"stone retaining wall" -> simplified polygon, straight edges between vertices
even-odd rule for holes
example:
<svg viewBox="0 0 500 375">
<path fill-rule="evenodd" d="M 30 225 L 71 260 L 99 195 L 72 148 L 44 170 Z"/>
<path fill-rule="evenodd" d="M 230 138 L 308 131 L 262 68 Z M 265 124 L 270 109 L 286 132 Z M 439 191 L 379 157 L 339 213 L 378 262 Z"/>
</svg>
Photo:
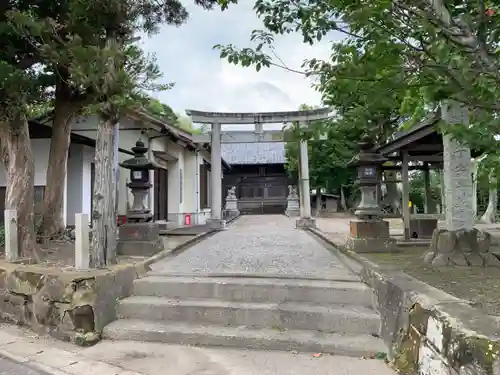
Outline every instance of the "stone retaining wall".
<svg viewBox="0 0 500 375">
<path fill-rule="evenodd" d="M 50 268 L 33 265 L 18 265 L 0 261 L 0 316 L 3 320 L 29 326 L 37 333 L 48 333 L 60 339 L 73 341 L 82 345 L 88 344 L 99 340 L 101 330 L 110 322 L 116 319 L 116 300 L 130 295 L 134 280 L 147 272 L 150 268 L 145 264 L 116 266 L 108 270 L 74 271 L 65 271 L 55 268 Z"/>
<path fill-rule="evenodd" d="M 500 317 L 490 316 L 471 306 L 468 301 L 461 300 L 429 285 L 413 278 L 400 271 L 380 267 L 352 251 L 341 249 L 340 259 L 374 289 L 374 306 L 380 314 L 382 319 L 381 336 L 389 349 L 388 357 L 401 372 L 409 374 L 416 373 L 424 375 L 500 375 Z M 331 245 L 336 246 L 321 232 L 312 228 L 312 232 Z"/>
</svg>

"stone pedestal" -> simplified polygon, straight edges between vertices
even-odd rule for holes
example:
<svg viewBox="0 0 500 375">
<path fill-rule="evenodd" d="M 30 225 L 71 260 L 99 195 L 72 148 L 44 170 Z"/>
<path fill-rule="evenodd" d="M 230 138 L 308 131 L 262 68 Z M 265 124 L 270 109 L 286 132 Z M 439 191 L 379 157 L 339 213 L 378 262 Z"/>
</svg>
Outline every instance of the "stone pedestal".
<svg viewBox="0 0 500 375">
<path fill-rule="evenodd" d="M 225 211 L 232 217 L 238 216 L 240 213 L 240 211 L 238 209 L 238 199 L 235 197 L 227 197 L 226 200 L 225 207 Z"/>
<path fill-rule="evenodd" d="M 297 198 L 290 198 L 290 196 L 287 200 L 287 207 L 285 212 L 285 216 L 286 215 L 290 217 L 296 217 L 300 216 L 300 208 L 298 196 Z"/>
<path fill-rule="evenodd" d="M 491 236 L 489 233 L 480 231 L 474 227 L 471 231 L 462 229 L 454 231 L 439 228 L 434 231 L 430 248 L 424 257 L 424 262 L 436 266 L 481 266 L 479 267 L 493 266 L 500 267 L 500 260 L 493 255 L 490 251 L 491 245 Z"/>
<path fill-rule="evenodd" d="M 225 230 L 229 229 L 227 227 L 226 220 L 218 219 L 211 219 L 213 218 L 206 220 L 206 223 L 209 228 L 209 229 L 216 230 Z"/>
<path fill-rule="evenodd" d="M 312 228 L 316 228 L 316 220 L 312 218 L 301 218 L 297 220 L 296 221 L 296 228 L 299 229 Z"/>
<path fill-rule="evenodd" d="M 389 231 L 389 223 L 379 219 L 367 220 L 358 219 L 350 221 L 350 234 L 346 241 L 346 248 L 359 253 L 392 252 L 395 250 L 394 241 L 390 238 Z"/>
<path fill-rule="evenodd" d="M 117 255 L 140 256 L 151 256 L 163 250 L 163 242 L 160 233 L 160 225 L 152 222 L 142 223 L 127 223 L 119 227 L 119 236 L 117 248 Z"/>
</svg>

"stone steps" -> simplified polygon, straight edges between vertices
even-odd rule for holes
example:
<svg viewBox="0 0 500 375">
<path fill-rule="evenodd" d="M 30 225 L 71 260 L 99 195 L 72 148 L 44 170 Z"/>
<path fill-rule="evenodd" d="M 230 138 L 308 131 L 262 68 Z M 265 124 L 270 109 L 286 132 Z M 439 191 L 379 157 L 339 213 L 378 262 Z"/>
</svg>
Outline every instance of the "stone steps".
<svg viewBox="0 0 500 375">
<path fill-rule="evenodd" d="M 340 280 L 322 280 L 258 277 L 254 275 L 250 277 L 207 276 L 151 274 L 135 281 L 132 296 L 120 301 L 117 308 L 119 319 L 104 328 L 104 337 L 119 340 L 135 340 L 196 345 L 220 346 L 259 349 L 292 350 L 331 353 L 356 356 L 367 355 L 386 350 L 378 335 L 380 331 L 380 317 L 371 308 L 372 290 L 360 282 Z"/>
<path fill-rule="evenodd" d="M 292 302 L 274 303 L 261 303 L 231 302 L 212 299 L 194 299 L 180 300 L 146 296 L 133 296 L 120 301 L 118 308 L 118 318 L 135 319 L 143 319 L 151 321 L 176 321 L 193 323 L 238 326 L 246 326 L 254 328 L 304 329 L 333 332 L 363 333 L 378 334 L 380 327 L 380 318 L 374 311 L 362 306 L 346 305 L 322 305 Z"/>
<path fill-rule="evenodd" d="M 134 284 L 133 295 L 162 297 L 182 299 L 186 298 L 199 299 L 208 298 L 217 299 L 225 301 L 260 302 L 278 303 L 286 301 L 303 302 L 322 304 L 348 304 L 372 307 L 372 290 L 364 284 L 359 282 L 339 281 L 271 278 L 233 277 L 209 277 L 181 276 L 173 277 L 172 276 L 154 275 L 137 280 Z"/>
<path fill-rule="evenodd" d="M 369 356 L 379 352 L 385 352 L 387 349 L 381 340 L 370 335 L 356 335 L 341 333 L 323 333 L 314 331 L 304 330 L 250 329 L 243 327 L 229 327 L 225 326 L 190 324 L 175 322 L 164 322 L 126 319 L 122 319 L 114 322 L 106 327 L 103 333 L 105 338 L 117 340 L 130 340 L 201 346 L 213 346 L 262 350 L 276 350 L 308 352 L 334 353 L 338 355 L 355 356 Z"/>
</svg>

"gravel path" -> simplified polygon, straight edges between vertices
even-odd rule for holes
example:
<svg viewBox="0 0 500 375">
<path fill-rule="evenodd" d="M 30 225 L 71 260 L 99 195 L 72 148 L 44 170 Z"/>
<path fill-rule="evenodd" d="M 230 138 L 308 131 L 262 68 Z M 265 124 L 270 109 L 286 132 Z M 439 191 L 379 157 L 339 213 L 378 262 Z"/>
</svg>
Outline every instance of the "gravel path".
<svg viewBox="0 0 500 375">
<path fill-rule="evenodd" d="M 347 270 L 333 254 L 324 248 L 314 239 L 304 231 L 295 229 L 295 221 L 282 215 L 266 215 L 264 216 L 243 216 L 230 226 L 229 230 L 218 233 L 204 240 L 176 257 L 163 260 L 153 265 L 153 272 L 172 273 L 215 273 L 258 274 L 312 278 L 346 279 L 357 280 L 355 276 Z"/>
<path fill-rule="evenodd" d="M 17 363 L 5 358 L 0 357 L 0 374 L 3 375 L 49 375 L 48 373 L 42 372 L 37 371 L 26 365 L 21 364 Z"/>
</svg>

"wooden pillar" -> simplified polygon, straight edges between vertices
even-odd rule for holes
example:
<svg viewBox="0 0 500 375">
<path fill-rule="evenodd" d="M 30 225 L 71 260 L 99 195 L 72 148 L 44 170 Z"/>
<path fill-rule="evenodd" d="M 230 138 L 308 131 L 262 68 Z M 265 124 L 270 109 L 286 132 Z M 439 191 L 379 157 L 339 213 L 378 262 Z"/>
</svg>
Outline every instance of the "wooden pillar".
<svg viewBox="0 0 500 375">
<path fill-rule="evenodd" d="M 430 213 L 431 207 L 431 198 L 432 200 L 430 185 L 430 173 L 429 166 L 426 162 L 425 165 L 425 169 L 423 170 L 424 174 L 424 213 L 426 214 Z"/>
<path fill-rule="evenodd" d="M 409 195 L 409 159 L 407 151 L 403 151 L 402 169 L 402 210 L 403 214 L 404 234 L 404 239 L 410 239 L 410 218 Z"/>
</svg>

